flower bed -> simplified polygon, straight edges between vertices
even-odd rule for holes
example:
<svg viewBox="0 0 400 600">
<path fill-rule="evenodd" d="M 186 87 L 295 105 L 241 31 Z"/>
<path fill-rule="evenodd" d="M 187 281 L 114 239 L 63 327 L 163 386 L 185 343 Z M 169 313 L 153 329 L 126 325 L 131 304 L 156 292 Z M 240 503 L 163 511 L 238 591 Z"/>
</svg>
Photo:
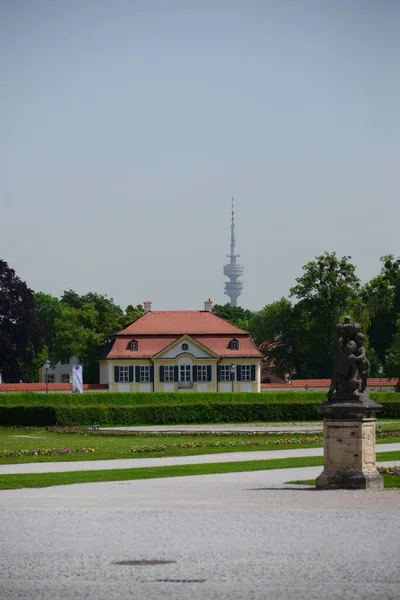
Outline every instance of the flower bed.
<svg viewBox="0 0 400 600">
<path fill-rule="evenodd" d="M 95 449 L 91 448 L 74 449 L 66 448 L 59 449 L 54 448 L 50 449 L 41 448 L 41 449 L 24 450 L 10 451 L 4 450 L 0 450 L 0 458 L 9 458 L 39 456 L 48 456 L 68 454 L 85 454 L 91 452 L 95 452 Z"/>
<path fill-rule="evenodd" d="M 251 440 L 244 439 L 246 440 L 231 441 L 227 442 L 223 441 L 209 442 L 205 441 L 185 442 L 181 444 L 169 444 L 145 446 L 138 448 L 131 448 L 130 451 L 135 454 L 140 453 L 161 453 L 166 451 L 195 448 L 237 448 L 239 449 L 245 447 L 260 447 L 264 446 L 273 447 L 281 445 L 312 444 L 322 443 L 322 436 L 314 436 L 312 437 L 282 438 L 271 441 Z"/>
<path fill-rule="evenodd" d="M 378 467 L 378 471 L 383 475 L 387 475 L 400 476 L 400 466 L 389 467 L 381 466 L 383 467 Z"/>
</svg>

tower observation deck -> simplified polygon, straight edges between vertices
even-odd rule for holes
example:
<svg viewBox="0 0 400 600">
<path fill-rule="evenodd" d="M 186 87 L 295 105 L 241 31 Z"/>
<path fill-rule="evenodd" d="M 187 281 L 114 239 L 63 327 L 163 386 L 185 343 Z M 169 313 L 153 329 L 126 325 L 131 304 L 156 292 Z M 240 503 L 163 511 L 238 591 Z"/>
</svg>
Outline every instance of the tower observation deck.
<svg viewBox="0 0 400 600">
<path fill-rule="evenodd" d="M 243 266 L 238 263 L 237 259 L 240 255 L 236 254 L 235 226 L 234 201 L 232 197 L 232 207 L 231 230 L 230 255 L 227 255 L 231 262 L 225 265 L 223 269 L 224 275 L 228 277 L 230 281 L 226 282 L 224 293 L 230 297 L 231 306 L 237 306 L 237 297 L 243 293 L 243 283 L 237 279 L 243 274 Z"/>
</svg>

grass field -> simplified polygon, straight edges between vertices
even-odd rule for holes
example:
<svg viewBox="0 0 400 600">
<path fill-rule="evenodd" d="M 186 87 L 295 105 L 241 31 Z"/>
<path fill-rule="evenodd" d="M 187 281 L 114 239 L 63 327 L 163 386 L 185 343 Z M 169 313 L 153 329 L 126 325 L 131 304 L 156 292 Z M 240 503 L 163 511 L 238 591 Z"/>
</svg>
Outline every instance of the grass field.
<svg viewBox="0 0 400 600">
<path fill-rule="evenodd" d="M 164 456 L 183 456 L 238 451 L 268 450 L 306 447 L 310 448 L 322 446 L 322 438 L 321 434 L 289 435 L 255 435 L 250 433 L 245 435 L 221 435 L 211 434 L 197 435 L 157 434 L 105 435 L 93 433 L 58 433 L 41 429 L 11 429 L 9 430 L 0 430 L 0 464 L 36 462 L 83 460 L 100 460 L 130 458 L 140 458 Z M 39 452 L 28 456 L 5 456 L 6 452 L 19 453 Z M 40 453 L 47 451 L 62 451 L 62 454 L 46 455 Z"/>
<path fill-rule="evenodd" d="M 60 433 L 43 429 L 0 429 L 0 464 L 9 464 L 33 462 L 42 462 L 119 459 L 126 458 L 140 458 L 168 456 L 186 456 L 227 452 L 323 447 L 322 434 L 305 433 L 268 435 L 257 433 L 220 435 L 204 433 L 200 435 L 135 433 L 124 435 L 113 434 L 109 435 L 81 430 Z M 394 437 L 378 437 L 377 443 L 389 443 L 400 442 L 400 433 L 399 424 L 381 425 L 390 430 Z"/>
<path fill-rule="evenodd" d="M 200 475 L 277 469 L 294 468 L 309 466 L 323 466 L 323 457 L 298 457 L 294 458 L 227 463 L 219 463 L 157 467 L 92 471 L 31 474 L 13 474 L 0 476 L 0 490 L 11 489 L 46 487 L 61 485 L 115 481 L 119 481 Z M 379 461 L 387 461 L 400 460 L 400 452 L 386 452 L 379 455 Z"/>
</svg>

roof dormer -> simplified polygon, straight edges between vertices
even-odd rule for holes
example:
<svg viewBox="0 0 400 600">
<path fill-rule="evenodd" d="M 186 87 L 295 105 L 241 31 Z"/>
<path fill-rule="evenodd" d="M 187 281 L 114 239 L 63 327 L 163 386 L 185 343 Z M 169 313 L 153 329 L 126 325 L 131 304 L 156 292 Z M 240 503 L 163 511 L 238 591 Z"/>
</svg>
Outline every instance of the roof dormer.
<svg viewBox="0 0 400 600">
<path fill-rule="evenodd" d="M 137 351 L 138 349 L 138 342 L 135 340 L 131 340 L 129 344 L 129 349 L 132 351 Z"/>
<path fill-rule="evenodd" d="M 232 339 L 229 343 L 229 348 L 232 350 L 238 350 L 239 348 L 239 341 L 236 339 Z"/>
</svg>

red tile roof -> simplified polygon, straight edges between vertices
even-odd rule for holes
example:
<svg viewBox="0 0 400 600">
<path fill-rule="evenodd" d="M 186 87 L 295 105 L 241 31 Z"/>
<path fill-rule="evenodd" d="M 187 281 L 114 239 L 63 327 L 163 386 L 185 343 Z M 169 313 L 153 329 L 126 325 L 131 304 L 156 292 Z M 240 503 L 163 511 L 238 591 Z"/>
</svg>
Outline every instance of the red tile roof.
<svg viewBox="0 0 400 600">
<path fill-rule="evenodd" d="M 239 344 L 239 350 L 233 350 L 229 347 L 229 343 L 233 338 L 230 336 L 216 336 L 193 336 L 193 338 L 220 356 L 232 358 L 239 357 L 261 357 L 262 355 L 254 343 L 249 335 L 241 336 L 237 336 Z"/>
<path fill-rule="evenodd" d="M 228 334 L 235 335 L 248 333 L 246 331 L 235 326 L 211 312 L 203 311 L 150 311 L 123 330 L 119 331 L 117 335 L 180 335 L 187 334 L 191 335 L 198 334 Z"/>
<path fill-rule="evenodd" d="M 117 337 L 110 351 L 107 356 L 108 359 L 131 359 L 150 358 L 161 351 L 175 341 L 180 339 L 182 335 L 172 336 L 153 336 L 135 336 L 135 339 L 138 343 L 138 351 L 131 351 L 129 348 L 130 339 L 126 337 Z M 257 348 L 254 344 L 249 335 L 235 335 L 239 342 L 239 350 L 230 350 L 229 343 L 232 339 L 232 335 L 194 335 L 190 337 L 215 353 L 222 357 L 260 357 L 261 355 Z"/>
</svg>

